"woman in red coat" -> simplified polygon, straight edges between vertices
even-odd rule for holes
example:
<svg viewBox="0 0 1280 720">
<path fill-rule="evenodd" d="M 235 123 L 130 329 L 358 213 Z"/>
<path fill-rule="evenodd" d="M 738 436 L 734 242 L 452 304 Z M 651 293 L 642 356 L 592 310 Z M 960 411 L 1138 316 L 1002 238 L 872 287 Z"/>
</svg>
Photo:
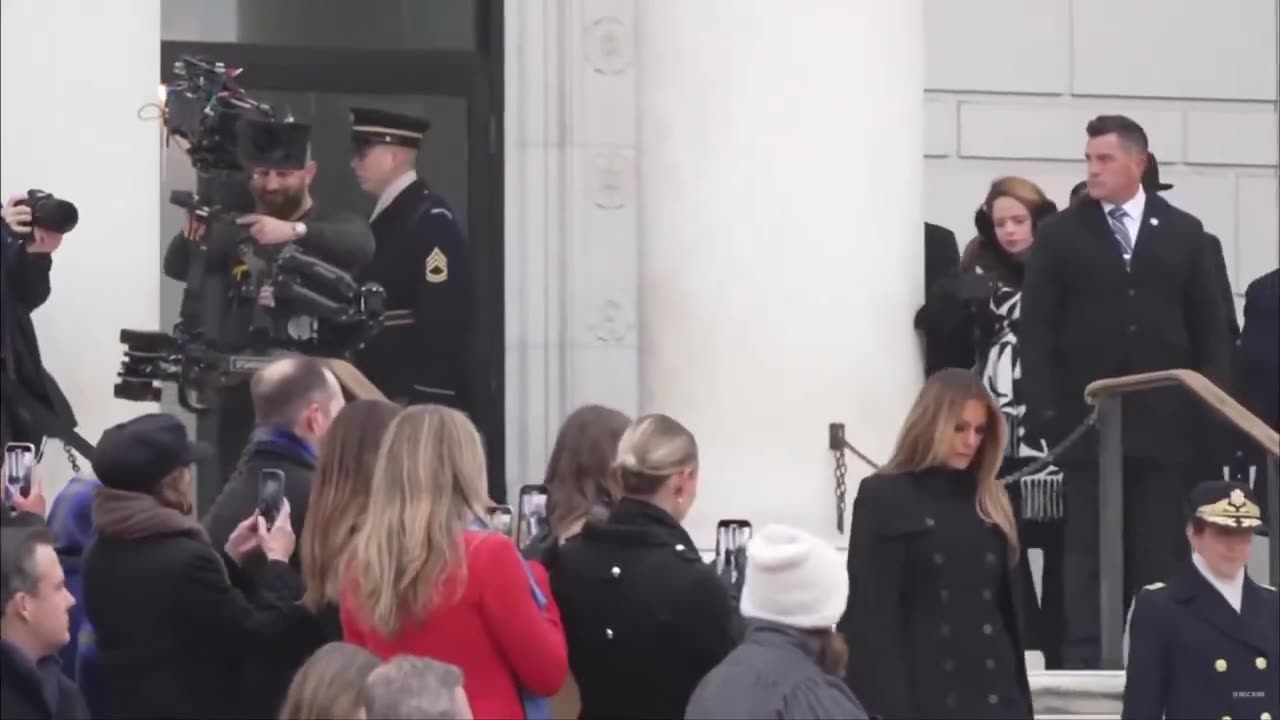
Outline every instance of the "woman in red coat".
<svg viewBox="0 0 1280 720">
<path fill-rule="evenodd" d="M 345 639 L 385 659 L 401 654 L 428 657 L 458 666 L 464 674 L 464 687 L 476 718 L 519 718 L 525 716 L 522 694 L 549 697 L 559 690 L 567 674 L 567 648 L 557 608 L 551 598 L 544 571 L 537 565 L 526 568 L 510 538 L 477 525 L 487 508 L 485 459 L 478 432 L 464 414 L 441 406 L 424 405 L 407 408 L 392 423 L 383 442 L 375 470 L 368 517 L 355 538 L 344 579 L 340 608 Z M 536 581 L 547 604 L 540 609 L 530 583 Z"/>
</svg>

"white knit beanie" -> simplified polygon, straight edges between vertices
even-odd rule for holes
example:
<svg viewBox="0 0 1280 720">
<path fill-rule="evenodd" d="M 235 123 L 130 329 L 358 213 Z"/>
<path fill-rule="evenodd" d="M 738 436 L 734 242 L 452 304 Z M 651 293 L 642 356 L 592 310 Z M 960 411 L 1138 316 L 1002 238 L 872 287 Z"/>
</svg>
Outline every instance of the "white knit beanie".
<svg viewBox="0 0 1280 720">
<path fill-rule="evenodd" d="M 829 628 L 837 623 L 845 611 L 848 594 L 848 578 L 845 564 L 837 550 L 830 544 L 802 530 L 782 525 L 769 525 L 754 535 L 747 545 L 747 561 L 740 601 L 741 612 L 744 617 L 770 621 L 791 627 L 808 630 Z"/>
</svg>

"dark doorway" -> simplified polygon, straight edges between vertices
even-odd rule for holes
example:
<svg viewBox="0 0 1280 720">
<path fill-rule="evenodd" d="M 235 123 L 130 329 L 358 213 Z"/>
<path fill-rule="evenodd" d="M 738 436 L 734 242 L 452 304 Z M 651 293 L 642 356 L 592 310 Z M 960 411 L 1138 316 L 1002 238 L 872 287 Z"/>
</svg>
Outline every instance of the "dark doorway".
<svg viewBox="0 0 1280 720">
<path fill-rule="evenodd" d="M 350 172 L 349 107 L 373 106 L 427 117 L 433 122 L 420 154 L 418 173 L 453 206 L 471 246 L 476 267 L 477 317 L 472 341 L 473 383 L 476 393 L 475 421 L 486 442 L 491 498 L 505 503 L 502 181 L 502 113 L 501 0 L 468 0 L 474 10 L 475 42 L 453 44 L 467 49 L 419 49 L 408 41 L 367 43 L 391 49 L 372 49 L 323 41 L 301 46 L 296 34 L 291 38 L 257 37 L 241 29 L 240 36 L 266 43 L 166 41 L 162 43 L 160 81 L 166 80 L 176 59 L 195 54 L 245 69 L 238 79 L 251 95 L 312 125 L 312 153 L 320 168 L 312 191 L 319 204 L 368 215 L 375 201 L 360 191 Z M 165 152 L 164 196 L 189 182 L 183 154 L 173 146 Z M 223 483 L 229 468 L 216 472 L 217 482 L 198 483 L 198 511 L 208 507 Z M 180 216 L 175 207 L 162 210 L 166 243 Z M 164 302 L 166 328 L 176 319 L 176 308 Z"/>
</svg>

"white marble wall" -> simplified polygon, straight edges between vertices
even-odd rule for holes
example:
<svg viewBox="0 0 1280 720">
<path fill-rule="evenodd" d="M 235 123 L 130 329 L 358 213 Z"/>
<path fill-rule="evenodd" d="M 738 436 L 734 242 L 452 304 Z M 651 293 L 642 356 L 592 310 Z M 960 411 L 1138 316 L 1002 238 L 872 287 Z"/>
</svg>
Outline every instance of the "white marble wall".
<svg viewBox="0 0 1280 720">
<path fill-rule="evenodd" d="M 522 0 L 506 4 L 506 346 L 508 476 L 511 487 L 539 481 L 559 423 L 574 407 L 599 402 L 634 414 L 638 405 L 637 293 L 638 235 L 636 176 L 636 105 L 634 47 L 634 0 Z"/>
<path fill-rule="evenodd" d="M 1275 0 L 941 0 L 926 0 L 926 218 L 953 228 L 962 243 L 973 235 L 972 216 L 991 179 L 1001 174 L 1020 174 L 1037 182 L 1060 204 L 1083 175 L 1084 124 L 1099 113 L 1125 113 L 1144 125 L 1161 163 L 1162 177 L 1177 186 L 1167 194 L 1171 201 L 1198 215 L 1222 240 L 1234 291 L 1241 295 L 1249 281 L 1276 266 L 1280 255 L 1280 208 L 1277 204 L 1277 4 Z"/>
</svg>

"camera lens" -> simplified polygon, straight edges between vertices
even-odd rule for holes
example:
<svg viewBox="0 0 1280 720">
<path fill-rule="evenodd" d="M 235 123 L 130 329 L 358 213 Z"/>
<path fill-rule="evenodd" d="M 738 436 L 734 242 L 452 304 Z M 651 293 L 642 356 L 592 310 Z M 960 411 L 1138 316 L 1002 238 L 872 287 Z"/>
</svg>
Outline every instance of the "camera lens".
<svg viewBox="0 0 1280 720">
<path fill-rule="evenodd" d="M 31 200 L 32 222 L 33 226 L 55 233 L 64 234 L 71 231 L 78 224 L 78 210 L 73 203 L 56 197 L 50 194 L 46 194 Z"/>
</svg>

